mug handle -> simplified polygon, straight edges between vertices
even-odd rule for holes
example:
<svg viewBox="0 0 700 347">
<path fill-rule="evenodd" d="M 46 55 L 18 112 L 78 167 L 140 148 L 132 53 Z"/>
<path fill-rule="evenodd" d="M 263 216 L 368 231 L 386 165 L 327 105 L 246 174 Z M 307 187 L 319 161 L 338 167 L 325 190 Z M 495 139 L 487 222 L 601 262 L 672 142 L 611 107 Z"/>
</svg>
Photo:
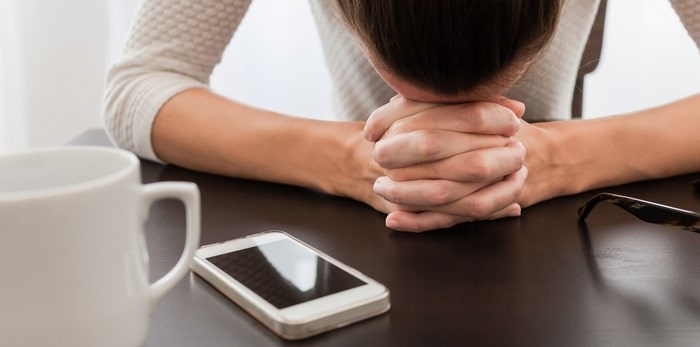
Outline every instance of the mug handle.
<svg viewBox="0 0 700 347">
<path fill-rule="evenodd" d="M 160 182 L 143 185 L 142 198 L 146 209 L 150 208 L 151 204 L 157 200 L 167 198 L 175 198 L 183 202 L 186 210 L 186 239 L 183 252 L 180 258 L 173 268 L 166 274 L 150 286 L 150 292 L 151 302 L 155 303 L 166 293 L 171 289 L 188 273 L 195 251 L 199 244 L 200 234 L 200 197 L 199 190 L 196 184 L 188 182 Z"/>
</svg>

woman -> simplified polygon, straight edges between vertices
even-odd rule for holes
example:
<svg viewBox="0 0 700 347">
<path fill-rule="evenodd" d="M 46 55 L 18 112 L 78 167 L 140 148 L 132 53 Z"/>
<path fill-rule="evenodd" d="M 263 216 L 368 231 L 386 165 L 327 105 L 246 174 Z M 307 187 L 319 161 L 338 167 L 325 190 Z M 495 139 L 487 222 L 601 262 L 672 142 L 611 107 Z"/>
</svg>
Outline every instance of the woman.
<svg viewBox="0 0 700 347">
<path fill-rule="evenodd" d="M 694 97 L 666 106 L 629 115 L 596 120 L 547 122 L 534 125 L 519 120 L 523 113 L 528 120 L 569 119 L 570 99 L 579 60 L 598 4 L 591 0 L 449 1 L 414 0 L 356 1 L 311 1 L 334 84 L 334 99 L 338 117 L 348 121 L 332 122 L 295 118 L 258 109 L 216 95 L 205 87 L 209 77 L 246 10 L 250 1 L 230 0 L 145 0 L 122 55 L 109 74 L 105 116 L 108 129 L 116 143 L 144 157 L 207 172 L 298 185 L 360 200 L 387 214 L 387 226 L 396 230 L 419 231 L 441 228 L 468 221 L 520 215 L 521 208 L 556 196 L 571 194 L 597 187 L 700 170 L 700 152 L 700 143 L 695 134 L 700 128 L 691 111 L 700 109 L 700 97 Z M 700 39 L 700 26 L 690 15 L 699 6 L 679 0 L 673 2 L 697 43 Z"/>
</svg>

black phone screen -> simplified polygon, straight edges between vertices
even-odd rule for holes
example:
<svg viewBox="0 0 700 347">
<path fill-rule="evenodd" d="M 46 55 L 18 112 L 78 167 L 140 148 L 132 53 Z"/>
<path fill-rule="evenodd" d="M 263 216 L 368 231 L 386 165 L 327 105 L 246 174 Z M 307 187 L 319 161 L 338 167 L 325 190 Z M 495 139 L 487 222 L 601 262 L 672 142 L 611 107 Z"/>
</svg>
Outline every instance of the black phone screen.
<svg viewBox="0 0 700 347">
<path fill-rule="evenodd" d="M 365 285 L 366 283 L 318 256 L 314 252 L 291 240 L 284 239 L 208 258 L 207 260 L 228 274 L 274 306 L 280 309 L 353 288 Z"/>
</svg>

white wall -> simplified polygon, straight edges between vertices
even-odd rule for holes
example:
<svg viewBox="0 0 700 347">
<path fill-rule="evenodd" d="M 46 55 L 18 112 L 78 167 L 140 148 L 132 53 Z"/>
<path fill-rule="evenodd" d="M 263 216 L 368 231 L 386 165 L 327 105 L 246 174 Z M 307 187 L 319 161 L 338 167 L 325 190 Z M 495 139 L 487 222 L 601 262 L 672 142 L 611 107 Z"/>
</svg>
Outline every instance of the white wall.
<svg viewBox="0 0 700 347">
<path fill-rule="evenodd" d="M 330 81 L 325 64 L 318 34 L 308 1 L 304 0 L 254 0 L 251 5 L 232 42 L 227 48 L 221 63 L 216 67 L 210 82 L 212 89 L 223 95 L 253 105 L 288 114 L 323 119 L 331 119 Z M 110 36 L 109 61 L 115 59 L 125 38 L 130 21 L 141 0 L 109 0 L 110 14 Z"/>
<path fill-rule="evenodd" d="M 125 36 L 129 22 L 140 0 L 0 0 L 0 151 L 19 148 L 61 144 L 84 129 L 101 125 L 100 106 L 106 61 L 113 59 Z M 239 31 L 212 79 L 213 88 L 223 94 L 252 104 L 291 114 L 323 118 L 330 118 L 329 82 L 313 21 L 307 0 L 255 0 Z M 697 49 L 687 36 L 667 0 L 610 0 L 603 56 L 597 71 L 587 79 L 584 103 L 584 116 L 589 117 L 620 113 L 668 101 L 700 91 L 700 63 Z"/>
<path fill-rule="evenodd" d="M 105 72 L 108 66 L 117 56 L 128 32 L 129 25 L 141 0 L 0 0 L 0 152 L 33 147 L 62 144 L 86 129 L 102 126 L 101 105 Z M 218 66 L 211 82 L 212 88 L 224 95 L 255 105 L 291 114 L 330 119 L 330 85 L 313 19 L 307 0 L 255 0 L 236 37 L 225 53 L 224 63 Z"/>
<path fill-rule="evenodd" d="M 0 113 L 3 119 L 5 146 L 10 149 L 61 144 L 88 127 L 101 125 L 99 114 L 101 94 L 104 77 L 107 41 L 106 30 L 106 1 L 80 0 L 47 1 L 43 0 L 3 0 L 1 15 L 3 44 L 3 75 L 4 107 L 0 108 L 5 113 Z"/>
<path fill-rule="evenodd" d="M 20 97 L 21 87 L 21 79 L 18 75 L 18 69 L 12 68 L 18 65 L 19 58 L 17 54 L 10 54 L 17 51 L 17 35 L 15 34 L 16 22 L 16 18 L 11 15 L 15 13 L 13 3 L 8 0 L 0 0 L 0 153 L 16 148 L 20 148 L 26 143 L 24 122 L 21 121 L 20 117 L 23 113 L 19 107 L 20 103 L 11 101 Z"/>
<path fill-rule="evenodd" d="M 603 48 L 600 64 L 596 70 L 585 79 L 583 115 L 587 118 L 623 113 L 669 102 L 696 93 L 700 92 L 700 57 L 698 49 L 691 39 L 667 0 L 609 0 Z"/>
<path fill-rule="evenodd" d="M 5 39 L 3 33 L 5 32 L 0 26 L 0 153 L 7 151 L 9 141 L 7 138 L 8 136 L 5 130 L 7 127 L 5 117 L 2 116 L 6 113 L 3 110 L 6 104 L 6 93 L 5 89 L 6 89 L 5 83 L 1 83 L 7 79 L 4 66 L 6 65 L 5 61 L 6 59 L 2 52 L 4 51 L 3 47 L 7 44 L 4 43 Z M 2 7 L 5 3 L 0 1 L 0 12 L 4 12 L 7 10 Z"/>
<path fill-rule="evenodd" d="M 231 45 L 227 48 L 222 63 L 215 70 L 211 82 L 212 88 L 222 94 L 250 104 L 289 114 L 322 119 L 331 119 L 331 84 L 325 64 L 317 31 L 308 1 L 304 0 L 254 0 Z"/>
</svg>

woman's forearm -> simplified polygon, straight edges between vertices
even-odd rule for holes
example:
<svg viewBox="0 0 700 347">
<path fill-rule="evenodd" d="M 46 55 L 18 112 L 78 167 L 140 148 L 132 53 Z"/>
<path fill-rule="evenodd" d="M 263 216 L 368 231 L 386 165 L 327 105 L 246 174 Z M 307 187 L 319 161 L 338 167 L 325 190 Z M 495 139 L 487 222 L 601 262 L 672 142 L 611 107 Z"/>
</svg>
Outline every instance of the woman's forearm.
<svg viewBox="0 0 700 347">
<path fill-rule="evenodd" d="M 196 170 L 237 177 L 277 182 L 312 188 L 333 194 L 361 198 L 357 182 L 349 182 L 362 177 L 363 168 L 353 167 L 357 161 L 353 157 L 361 150 L 358 146 L 367 146 L 367 158 L 372 148 L 361 137 L 363 123 L 333 122 L 291 117 L 255 108 L 229 100 L 204 89 L 191 89 L 177 95 L 168 101 L 160 110 L 153 124 L 152 143 L 157 156 L 165 161 Z M 366 185 L 370 188 L 375 176 Z"/>
<path fill-rule="evenodd" d="M 700 171 L 700 94 L 666 105 L 624 115 L 586 120 L 555 122 L 527 126 L 519 136 L 528 150 L 526 164 L 531 170 L 522 199 L 525 206 L 557 196 L 573 194 L 592 189 L 638 181 Z"/>
</svg>

